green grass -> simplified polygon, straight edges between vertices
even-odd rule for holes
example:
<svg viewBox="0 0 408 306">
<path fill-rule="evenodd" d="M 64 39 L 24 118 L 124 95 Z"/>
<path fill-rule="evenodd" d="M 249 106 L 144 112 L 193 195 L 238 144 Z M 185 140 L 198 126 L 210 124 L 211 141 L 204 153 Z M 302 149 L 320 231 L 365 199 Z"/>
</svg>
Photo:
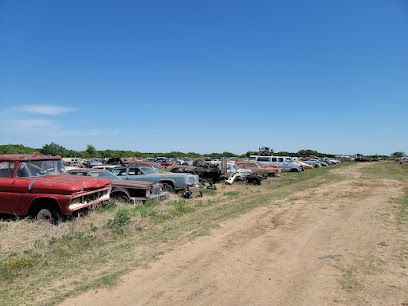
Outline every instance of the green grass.
<svg viewBox="0 0 408 306">
<path fill-rule="evenodd" d="M 395 200 L 398 205 L 398 212 L 397 219 L 399 224 L 402 225 L 407 225 L 408 223 L 408 187 L 404 189 L 404 193 L 403 196 Z"/>
<path fill-rule="evenodd" d="M 217 194 L 216 190 L 205 188 L 201 188 L 201 191 L 203 195 L 213 196 Z"/>
<path fill-rule="evenodd" d="M 404 167 L 393 161 L 380 161 L 382 162 L 377 162 L 369 164 L 368 166 L 362 169 L 363 178 L 384 178 L 394 180 L 407 181 L 408 177 L 408 167 Z"/>
<path fill-rule="evenodd" d="M 231 191 L 229 192 L 224 192 L 223 195 L 229 197 L 238 197 L 240 193 L 237 191 Z"/>
<path fill-rule="evenodd" d="M 170 200 L 163 203 L 150 202 L 137 206 L 118 204 L 111 202 L 85 218 L 95 218 L 99 216 L 104 223 L 94 224 L 94 221 L 80 232 L 72 231 L 60 237 L 37 243 L 29 252 L 14 255 L 0 262 L 0 305 L 34 304 L 41 305 L 58 303 L 65 298 L 93 288 L 113 285 L 121 275 L 139 266 L 145 266 L 179 243 L 197 237 L 210 234 L 213 229 L 218 228 L 220 223 L 243 214 L 261 206 L 275 206 L 275 202 L 289 196 L 293 193 L 343 179 L 341 176 L 333 174 L 329 170 L 348 166 L 346 163 L 338 166 L 317 169 L 300 173 L 283 173 L 281 178 L 264 181 L 261 186 L 236 185 L 241 191 L 228 190 L 229 186 L 225 186 L 224 192 L 213 196 L 208 200 Z"/>
<path fill-rule="evenodd" d="M 342 270 L 341 279 L 340 277 L 339 281 L 343 289 L 347 291 L 351 291 L 360 285 L 357 279 L 355 268 L 351 267 L 347 268 Z"/>
</svg>

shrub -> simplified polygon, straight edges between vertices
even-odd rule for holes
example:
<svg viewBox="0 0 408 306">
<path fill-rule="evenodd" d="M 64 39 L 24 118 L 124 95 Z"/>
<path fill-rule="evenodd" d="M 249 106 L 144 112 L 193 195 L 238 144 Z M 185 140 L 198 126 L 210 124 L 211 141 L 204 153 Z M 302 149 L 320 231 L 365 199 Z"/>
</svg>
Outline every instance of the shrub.
<svg viewBox="0 0 408 306">
<path fill-rule="evenodd" d="M 114 219 L 109 219 L 106 224 L 105 227 L 112 229 L 115 233 L 119 234 L 123 234 L 124 232 L 124 227 L 131 222 L 131 217 L 130 213 L 128 209 L 119 209 L 116 213 Z"/>
</svg>

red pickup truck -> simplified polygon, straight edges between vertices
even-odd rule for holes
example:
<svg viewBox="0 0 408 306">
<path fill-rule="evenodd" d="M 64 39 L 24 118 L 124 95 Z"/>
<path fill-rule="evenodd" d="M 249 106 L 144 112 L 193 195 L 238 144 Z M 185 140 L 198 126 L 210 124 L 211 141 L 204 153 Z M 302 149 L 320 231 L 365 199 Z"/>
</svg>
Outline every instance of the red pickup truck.
<svg viewBox="0 0 408 306">
<path fill-rule="evenodd" d="M 22 216 L 31 216 L 39 220 L 46 220 L 52 223 L 56 223 L 64 216 L 70 216 L 75 212 L 96 204 L 109 200 L 111 188 L 111 182 L 103 178 L 84 177 L 67 175 L 60 157 L 56 156 L 45 156 L 38 154 L 13 154 L 11 155 L 0 155 L 0 214 L 4 214 Z"/>
</svg>

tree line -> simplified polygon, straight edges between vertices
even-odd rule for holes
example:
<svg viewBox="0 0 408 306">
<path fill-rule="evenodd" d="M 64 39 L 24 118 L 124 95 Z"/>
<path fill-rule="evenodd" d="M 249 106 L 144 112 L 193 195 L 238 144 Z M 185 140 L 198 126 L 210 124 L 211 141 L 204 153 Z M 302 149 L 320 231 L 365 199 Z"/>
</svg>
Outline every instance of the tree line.
<svg viewBox="0 0 408 306">
<path fill-rule="evenodd" d="M 229 152 L 201 154 L 194 152 L 182 152 L 178 151 L 166 152 L 144 152 L 125 150 L 97 150 L 93 145 L 88 145 L 85 150 L 81 151 L 68 149 L 55 143 L 52 142 L 39 148 L 28 147 L 20 144 L 14 144 L 0 145 L 0 154 L 29 154 L 35 152 L 39 152 L 45 155 L 57 155 L 63 157 L 77 157 L 86 159 L 94 157 L 105 158 L 109 157 L 114 158 L 134 157 L 143 158 L 155 157 L 160 156 L 168 158 L 174 158 L 179 157 L 181 158 L 188 157 L 192 158 L 201 157 L 220 158 L 224 156 L 229 157 L 238 157 L 243 158 L 258 154 L 258 151 L 249 151 L 243 154 L 236 154 Z M 296 156 L 305 157 L 309 156 L 324 157 L 334 157 L 334 155 L 322 153 L 314 150 L 305 149 L 297 152 L 289 152 L 283 151 L 274 153 L 274 155 L 281 156 Z M 400 157 L 405 156 L 405 152 L 394 152 L 390 157 Z M 368 156 L 371 157 L 387 157 L 380 155 Z"/>
</svg>

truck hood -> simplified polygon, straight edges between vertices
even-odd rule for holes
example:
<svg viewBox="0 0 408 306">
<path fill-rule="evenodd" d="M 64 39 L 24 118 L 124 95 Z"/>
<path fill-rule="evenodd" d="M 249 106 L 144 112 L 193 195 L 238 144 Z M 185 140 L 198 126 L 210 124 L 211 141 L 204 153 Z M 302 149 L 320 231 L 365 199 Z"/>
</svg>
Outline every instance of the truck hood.
<svg viewBox="0 0 408 306">
<path fill-rule="evenodd" d="M 112 186 L 115 187 L 133 188 L 138 189 L 142 189 L 149 190 L 154 183 L 149 181 L 142 181 L 124 180 L 116 180 L 112 181 Z"/>
<path fill-rule="evenodd" d="M 59 175 L 55 176 L 49 176 L 34 178 L 30 178 L 28 190 L 34 193 L 49 193 L 68 194 L 72 194 L 84 191 L 84 192 L 89 191 L 100 189 L 111 185 L 111 181 L 107 179 L 103 178 L 97 178 L 84 176 L 64 175 Z"/>
</svg>

